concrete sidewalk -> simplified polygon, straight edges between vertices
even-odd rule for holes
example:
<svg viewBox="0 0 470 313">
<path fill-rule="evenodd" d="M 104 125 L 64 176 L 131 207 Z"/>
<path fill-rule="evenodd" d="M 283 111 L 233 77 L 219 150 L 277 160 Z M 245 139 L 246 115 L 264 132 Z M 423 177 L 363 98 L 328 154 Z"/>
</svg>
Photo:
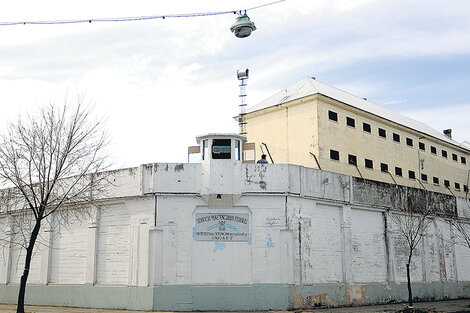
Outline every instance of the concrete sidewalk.
<svg viewBox="0 0 470 313">
<path fill-rule="evenodd" d="M 404 308 L 405 304 L 387 304 L 385 305 L 381 305 L 354 307 L 316 309 L 303 311 L 301 310 L 297 310 L 294 312 L 340 313 L 390 313 L 395 312 Z M 433 313 L 435 312 L 456 313 L 470 313 L 470 299 L 463 300 L 456 300 L 429 302 L 416 303 L 414 308 L 422 309 L 426 309 Z M 26 306 L 26 311 L 33 313 L 132 313 L 155 312 L 163 313 L 160 311 L 135 311 L 119 310 L 97 309 L 70 308 L 66 307 L 31 306 L 30 306 Z M 12 313 L 16 312 L 16 305 L 10 305 L 0 304 L 0 313 Z M 293 311 L 269 311 L 269 313 L 289 313 Z M 258 313 L 264 313 L 261 311 L 255 311 Z M 220 313 L 224 312 L 216 312 Z"/>
</svg>

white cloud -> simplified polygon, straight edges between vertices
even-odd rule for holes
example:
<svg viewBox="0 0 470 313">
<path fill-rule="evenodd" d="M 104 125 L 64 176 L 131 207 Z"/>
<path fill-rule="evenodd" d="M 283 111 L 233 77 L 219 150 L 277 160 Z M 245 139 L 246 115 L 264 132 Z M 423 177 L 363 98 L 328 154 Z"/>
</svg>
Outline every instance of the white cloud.
<svg viewBox="0 0 470 313">
<path fill-rule="evenodd" d="M 459 0 L 450 5 L 441 1 L 369 0 L 358 1 L 342 0 L 288 0 L 281 3 L 248 12 L 258 28 L 249 38 L 237 39 L 228 31 L 236 16 L 232 15 L 110 24 L 97 23 L 72 25 L 0 27 L 0 100 L 4 109 L 0 121 L 51 99 L 61 100 L 67 90 L 87 91 L 88 97 L 96 103 L 97 114 L 108 114 L 110 131 L 114 139 L 113 151 L 118 166 L 138 165 L 143 162 L 186 160 L 186 146 L 194 144 L 194 137 L 204 132 L 223 131 L 238 131 L 232 117 L 238 113 L 238 82 L 235 75 L 237 69 L 250 68 L 251 74 L 248 83 L 248 103 L 252 105 L 300 79 L 322 73 L 338 72 L 367 60 L 382 62 L 468 54 L 470 50 L 470 22 L 466 13 L 470 8 L 470 2 Z M 0 11 L 0 21 L 58 19 L 148 15 L 241 9 L 260 5 L 267 1 L 144 1 L 91 1 L 67 2 L 56 0 L 33 2 L 22 0 L 9 3 L 7 10 Z M 337 87 L 354 94 L 371 99 L 378 98 L 386 86 L 387 73 L 378 73 L 376 82 L 364 77 L 346 78 L 336 77 Z M 419 110 L 409 114 L 435 128 L 441 127 L 432 115 L 437 113 L 443 124 L 451 125 L 457 139 L 460 133 L 469 133 L 462 119 L 462 109 L 436 111 Z M 427 96 L 417 82 L 407 89 Z M 398 93 L 386 105 L 399 104 L 403 96 Z"/>
</svg>

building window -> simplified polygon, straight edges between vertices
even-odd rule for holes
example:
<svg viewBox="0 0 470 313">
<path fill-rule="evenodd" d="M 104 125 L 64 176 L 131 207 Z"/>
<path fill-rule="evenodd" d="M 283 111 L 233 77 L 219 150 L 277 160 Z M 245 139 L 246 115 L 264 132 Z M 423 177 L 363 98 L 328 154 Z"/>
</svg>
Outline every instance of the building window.
<svg viewBox="0 0 470 313">
<path fill-rule="evenodd" d="M 373 169 L 373 161 L 369 159 L 365 159 L 365 167 L 371 169 Z"/>
<path fill-rule="evenodd" d="M 430 148 L 432 154 L 437 154 L 437 150 L 436 147 L 432 146 Z"/>
<path fill-rule="evenodd" d="M 335 150 L 331 150 L 330 148 L 330 159 L 334 160 L 338 160 L 339 162 L 339 152 Z"/>
<path fill-rule="evenodd" d="M 419 142 L 419 149 L 425 151 L 425 144 L 421 142 Z"/>
<path fill-rule="evenodd" d="M 406 144 L 409 146 L 413 147 L 413 140 L 410 138 L 406 138 Z"/>
<path fill-rule="evenodd" d="M 381 128 L 379 128 L 378 131 L 379 136 L 385 138 L 386 138 L 386 130 Z"/>
<path fill-rule="evenodd" d="M 447 151 L 446 150 L 442 150 L 442 157 L 447 158 Z"/>
<path fill-rule="evenodd" d="M 395 175 L 400 176 L 402 176 L 402 168 L 398 167 L 395 167 Z"/>
<path fill-rule="evenodd" d="M 346 121 L 348 126 L 355 127 L 355 119 L 348 117 L 347 116 Z"/>
<path fill-rule="evenodd" d="M 427 175 L 425 174 L 421 174 L 421 180 L 425 182 L 427 182 Z"/>
<path fill-rule="evenodd" d="M 439 184 L 439 178 L 437 177 L 433 177 L 433 183 L 435 184 Z"/>
<path fill-rule="evenodd" d="M 235 140 L 235 160 L 241 160 L 241 155 L 240 142 L 239 140 Z"/>
<path fill-rule="evenodd" d="M 409 169 L 408 174 L 409 178 L 411 179 L 415 179 L 416 177 L 415 176 L 415 172 L 410 170 Z"/>
<path fill-rule="evenodd" d="M 463 185 L 464 191 L 467 192 L 468 192 L 468 186 L 467 185 Z"/>
<path fill-rule="evenodd" d="M 460 183 L 455 182 L 455 188 L 456 190 L 460 190 Z"/>
<path fill-rule="evenodd" d="M 348 163 L 352 165 L 357 165 L 357 157 L 354 155 L 349 154 L 348 157 Z"/>
<path fill-rule="evenodd" d="M 382 163 L 380 164 L 381 168 L 381 171 L 384 172 L 388 172 L 388 164 Z"/>
<path fill-rule="evenodd" d="M 450 184 L 449 180 L 444 180 L 444 184 L 447 188 L 448 186 L 449 188 Z"/>
<path fill-rule="evenodd" d="M 363 131 L 370 133 L 371 133 L 371 125 L 367 123 L 363 123 Z"/>
<path fill-rule="evenodd" d="M 398 142 L 400 142 L 400 135 L 395 133 L 393 133 L 393 141 Z"/>
<path fill-rule="evenodd" d="M 334 121 L 338 121 L 338 117 L 336 112 L 330 111 L 328 111 L 328 115 L 330 120 Z"/>
<path fill-rule="evenodd" d="M 461 158 L 461 162 L 462 164 L 466 164 L 466 159 L 463 155 Z"/>
<path fill-rule="evenodd" d="M 203 140 L 202 158 L 202 160 L 205 160 L 208 154 L 208 140 Z"/>
<path fill-rule="evenodd" d="M 212 144 L 212 159 L 231 159 L 231 139 L 213 139 Z"/>
<path fill-rule="evenodd" d="M 457 154 L 453 153 L 452 154 L 452 158 L 453 160 L 458 162 L 458 159 Z"/>
</svg>

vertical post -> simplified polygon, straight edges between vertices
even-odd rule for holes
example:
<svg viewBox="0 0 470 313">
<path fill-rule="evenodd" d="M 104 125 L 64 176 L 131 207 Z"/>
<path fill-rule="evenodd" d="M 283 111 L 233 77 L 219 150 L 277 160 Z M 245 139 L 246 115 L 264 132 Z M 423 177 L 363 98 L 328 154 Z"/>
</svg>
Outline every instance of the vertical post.
<svg viewBox="0 0 470 313">
<path fill-rule="evenodd" d="M 87 234 L 87 246 L 86 269 L 86 276 L 85 280 L 86 284 L 92 284 L 92 285 L 96 283 L 96 274 L 97 252 L 98 230 L 99 214 L 99 209 L 93 206 L 91 214 L 91 218 L 88 225 Z"/>
<path fill-rule="evenodd" d="M 149 263 L 150 257 L 149 253 L 150 243 L 150 232 L 147 220 L 140 220 L 140 230 L 139 235 L 140 237 L 138 255 L 139 253 L 138 262 L 138 269 L 137 286 L 149 286 Z"/>
<path fill-rule="evenodd" d="M 48 227 L 44 229 L 42 235 L 45 245 L 42 249 L 41 254 L 40 284 L 46 285 L 49 283 L 50 273 L 51 249 L 52 241 L 53 237 L 52 235 L 54 224 L 53 226 L 54 221 L 53 214 L 46 219 Z"/>
<path fill-rule="evenodd" d="M 11 218 L 8 214 L 6 222 L 5 235 L 8 241 L 6 245 L 6 250 L 4 253 L 4 267 L 2 272 L 0 272 L 0 282 L 4 283 L 5 284 L 9 284 L 10 280 L 11 262 L 11 245 L 13 238 L 14 233 Z"/>
<path fill-rule="evenodd" d="M 395 282 L 394 259 L 395 261 L 394 246 L 394 242 L 392 234 L 392 230 L 391 227 L 392 223 L 390 223 L 391 219 L 391 212 L 386 210 L 383 214 L 384 221 L 385 243 L 386 247 L 387 267 L 387 282 Z"/>
<path fill-rule="evenodd" d="M 342 270 L 343 282 L 348 283 L 346 284 L 353 282 L 352 271 L 352 240 L 351 217 L 351 206 L 343 206 L 341 210 L 341 232 L 342 254 Z"/>
<path fill-rule="evenodd" d="M 453 268 L 454 276 L 454 281 L 458 281 L 458 274 L 457 265 L 458 267 L 456 256 L 456 237 L 454 227 L 452 224 L 453 223 L 449 223 L 452 249 Z"/>
</svg>

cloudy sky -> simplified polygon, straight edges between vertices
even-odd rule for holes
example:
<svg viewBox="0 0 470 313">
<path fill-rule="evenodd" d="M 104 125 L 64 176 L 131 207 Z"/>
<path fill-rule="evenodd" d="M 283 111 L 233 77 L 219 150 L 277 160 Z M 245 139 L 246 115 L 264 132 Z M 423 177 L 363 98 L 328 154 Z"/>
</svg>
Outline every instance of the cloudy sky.
<svg viewBox="0 0 470 313">
<path fill-rule="evenodd" d="M 249 11 L 248 15 L 258 28 L 249 38 L 238 39 L 228 30 L 237 16 L 232 14 L 215 16 L 113 23 L 90 23 L 70 25 L 34 25 L 0 26 L 0 123 L 13 119 L 19 114 L 33 111 L 38 105 L 50 102 L 62 103 L 67 96 L 85 92 L 89 103 L 94 103 L 96 115 L 105 115 L 112 140 L 111 150 L 115 168 L 133 166 L 151 162 L 185 162 L 187 146 L 194 145 L 196 135 L 211 132 L 238 132 L 237 125 L 231 118 L 239 112 L 237 69 L 250 68 L 247 103 L 253 105 L 306 76 L 314 76 L 321 81 L 423 122 L 440 131 L 452 127 L 454 139 L 461 142 L 470 138 L 470 1 L 466 0 L 369 0 L 287 0 L 281 3 Z M 209 1 L 104 0 L 96 1 L 29 1 L 19 0 L 10 2 L 0 10 L 0 22 L 157 15 L 246 9 L 271 2 L 267 0 Z"/>
</svg>

